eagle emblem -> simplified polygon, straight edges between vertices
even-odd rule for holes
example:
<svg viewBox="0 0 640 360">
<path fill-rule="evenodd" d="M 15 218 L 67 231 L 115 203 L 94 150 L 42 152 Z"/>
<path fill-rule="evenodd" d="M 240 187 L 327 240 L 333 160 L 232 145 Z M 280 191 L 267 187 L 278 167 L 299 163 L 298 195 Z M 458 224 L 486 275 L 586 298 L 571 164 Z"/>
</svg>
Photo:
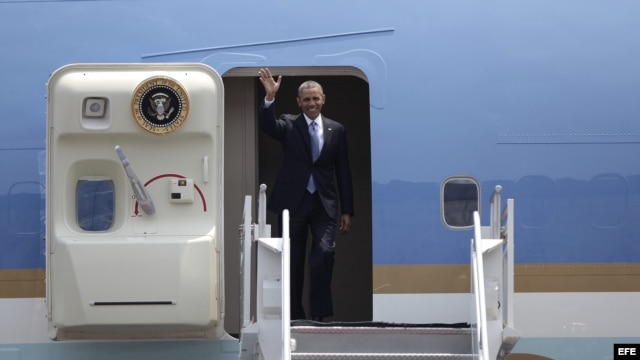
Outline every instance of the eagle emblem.
<svg viewBox="0 0 640 360">
<path fill-rule="evenodd" d="M 149 115 L 155 117 L 157 120 L 162 121 L 169 117 L 173 113 L 175 109 L 171 107 L 171 97 L 164 93 L 159 93 L 152 95 L 149 99 L 150 106 L 148 110 Z"/>
</svg>

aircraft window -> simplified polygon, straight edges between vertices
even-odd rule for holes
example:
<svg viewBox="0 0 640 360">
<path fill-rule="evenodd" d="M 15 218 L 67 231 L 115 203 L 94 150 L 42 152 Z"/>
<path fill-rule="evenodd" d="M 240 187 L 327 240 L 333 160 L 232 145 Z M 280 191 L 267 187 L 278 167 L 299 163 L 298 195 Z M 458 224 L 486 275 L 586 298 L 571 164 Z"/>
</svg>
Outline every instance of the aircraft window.
<svg viewBox="0 0 640 360">
<path fill-rule="evenodd" d="M 515 187 L 516 193 L 515 199 L 518 199 L 518 220 L 523 228 L 534 229 L 542 229 L 550 227 L 556 218 L 556 182 L 547 176 L 529 175 L 523 177 L 518 180 Z M 579 189 L 575 185 L 573 191 Z"/>
<path fill-rule="evenodd" d="M 468 177 L 453 177 L 445 180 L 441 190 L 442 202 L 441 200 L 442 218 L 447 226 L 454 228 L 467 228 L 473 226 L 473 212 L 479 209 L 479 187 L 478 183 L 475 179 Z"/>
<path fill-rule="evenodd" d="M 8 225 L 10 230 L 16 234 L 25 235 L 40 234 L 42 231 L 42 220 L 40 210 L 42 206 L 42 195 L 43 189 L 39 182 L 17 182 L 11 186 L 7 195 L 8 213 Z"/>
<path fill-rule="evenodd" d="M 77 219 L 79 227 L 83 230 L 88 231 L 104 231 L 109 229 L 113 226 L 115 210 L 114 205 L 114 184 L 112 180 L 108 179 L 82 179 L 78 181 L 76 191 L 76 199 Z"/>
</svg>

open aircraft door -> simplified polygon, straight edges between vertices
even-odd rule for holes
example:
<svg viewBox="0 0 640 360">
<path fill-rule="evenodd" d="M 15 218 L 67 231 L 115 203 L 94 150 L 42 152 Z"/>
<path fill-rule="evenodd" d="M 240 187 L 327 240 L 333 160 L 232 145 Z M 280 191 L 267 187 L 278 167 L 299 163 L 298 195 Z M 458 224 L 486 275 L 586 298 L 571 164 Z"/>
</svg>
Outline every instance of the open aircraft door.
<svg viewBox="0 0 640 360">
<path fill-rule="evenodd" d="M 149 338 L 170 336 L 215 338 L 223 336 L 223 209 L 223 87 L 221 77 L 211 68 L 202 64 L 79 64 L 62 67 L 53 73 L 47 86 L 48 110 L 46 224 L 47 246 L 47 294 L 50 336 L 55 339 L 80 338 Z"/>
</svg>

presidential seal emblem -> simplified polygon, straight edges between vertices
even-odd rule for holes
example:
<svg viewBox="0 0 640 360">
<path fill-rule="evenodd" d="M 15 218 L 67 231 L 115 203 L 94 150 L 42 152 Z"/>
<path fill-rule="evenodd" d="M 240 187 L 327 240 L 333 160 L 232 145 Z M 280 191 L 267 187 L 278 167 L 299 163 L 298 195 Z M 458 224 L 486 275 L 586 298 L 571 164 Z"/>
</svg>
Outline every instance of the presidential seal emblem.
<svg viewBox="0 0 640 360">
<path fill-rule="evenodd" d="M 167 77 L 159 76 L 150 78 L 140 83 L 133 93 L 132 102 L 132 106 L 133 116 L 137 124 L 147 131 L 156 134 L 168 134 L 179 129 L 183 124 L 187 117 L 189 109 L 189 100 L 188 95 L 184 87 L 174 79 Z"/>
</svg>

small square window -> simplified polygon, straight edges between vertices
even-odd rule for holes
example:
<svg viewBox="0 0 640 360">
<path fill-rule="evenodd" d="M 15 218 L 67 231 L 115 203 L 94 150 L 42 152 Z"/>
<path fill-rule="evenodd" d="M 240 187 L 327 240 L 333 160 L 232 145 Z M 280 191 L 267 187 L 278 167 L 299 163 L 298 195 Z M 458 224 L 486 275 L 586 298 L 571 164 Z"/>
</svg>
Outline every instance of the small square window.
<svg viewBox="0 0 640 360">
<path fill-rule="evenodd" d="M 84 99 L 83 110 L 83 117 L 90 118 L 104 118 L 106 113 L 107 99 L 105 98 L 99 98 L 92 97 Z"/>
</svg>

